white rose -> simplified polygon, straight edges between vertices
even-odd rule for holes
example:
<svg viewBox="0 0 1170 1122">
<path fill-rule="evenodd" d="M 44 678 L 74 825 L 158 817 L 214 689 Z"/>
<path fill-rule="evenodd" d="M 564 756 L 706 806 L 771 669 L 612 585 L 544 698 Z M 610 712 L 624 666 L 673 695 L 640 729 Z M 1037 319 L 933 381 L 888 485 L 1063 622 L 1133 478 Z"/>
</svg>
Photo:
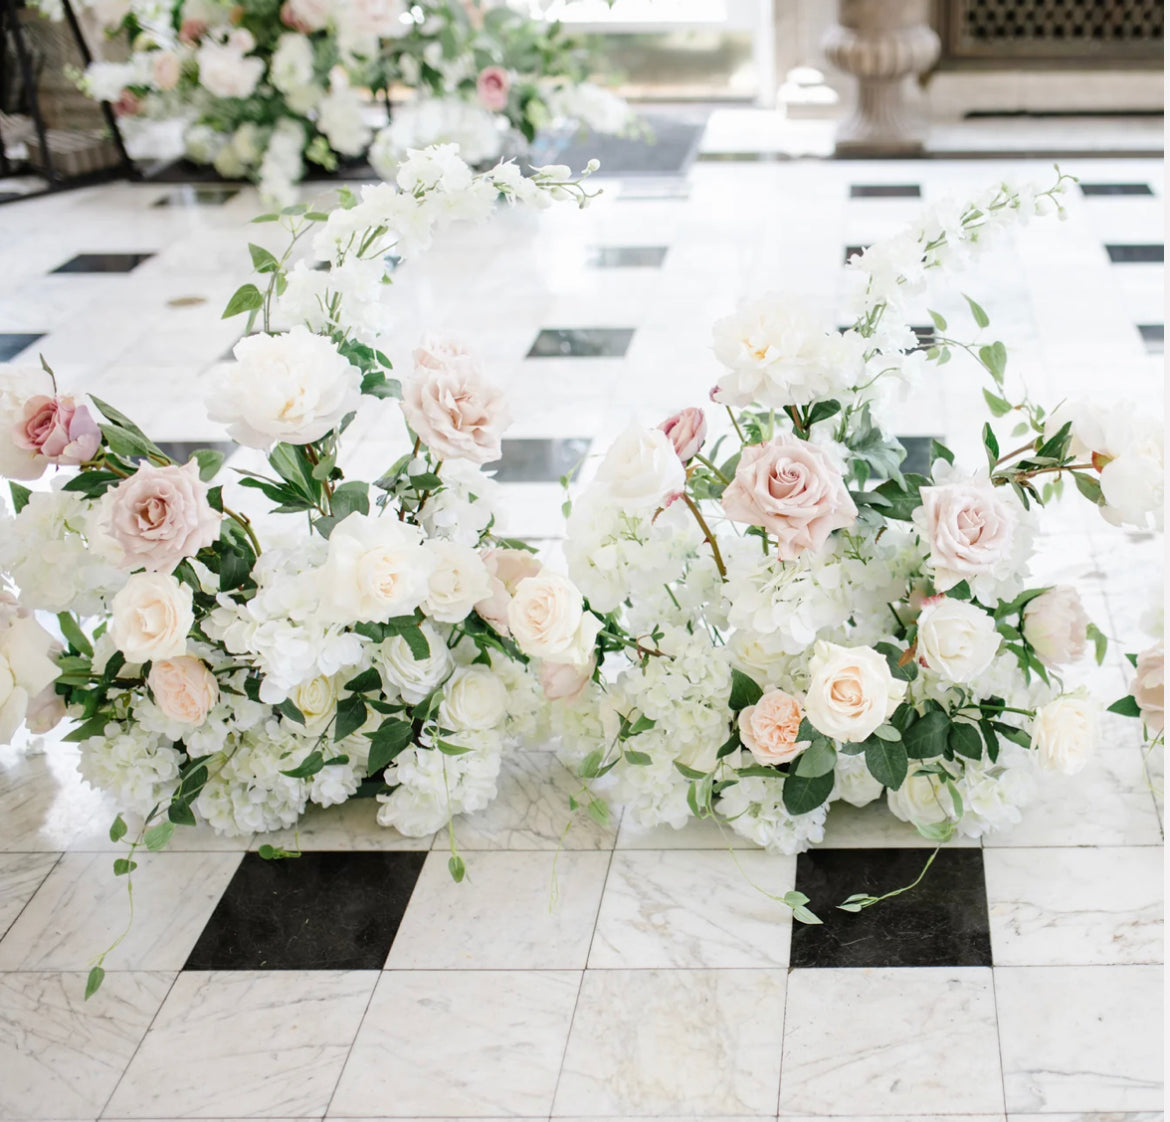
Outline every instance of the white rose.
<svg viewBox="0 0 1170 1122">
<path fill-rule="evenodd" d="M 849 648 L 819 640 L 809 665 L 810 683 L 805 702 L 806 717 L 816 729 L 830 738 L 845 742 L 860 742 L 870 736 L 892 713 L 904 695 L 907 683 L 893 678 L 884 657 L 869 647 Z"/>
<path fill-rule="evenodd" d="M 0 744 L 8 744 L 25 719 L 32 702 L 52 685 L 58 675 L 57 666 L 50 656 L 53 645 L 52 636 L 38 624 L 33 616 L 14 615 L 0 630 Z"/>
<path fill-rule="evenodd" d="M 500 723 L 506 713 L 507 693 L 502 682 L 488 667 L 476 665 L 457 668 L 444 687 L 438 717 L 440 727 L 457 731 L 479 731 L 491 729 Z"/>
<path fill-rule="evenodd" d="M 1038 711 L 1033 722 L 1031 747 L 1039 752 L 1040 760 L 1046 768 L 1070 775 L 1080 772 L 1086 765 L 1089 756 L 1096 744 L 1100 706 L 1085 694 L 1078 692 L 1057 697 Z"/>
<path fill-rule="evenodd" d="M 1024 608 L 1023 634 L 1042 662 L 1049 666 L 1075 662 L 1082 657 L 1086 649 L 1087 631 L 1090 622 L 1075 587 L 1061 585 L 1052 588 L 1033 599 Z"/>
<path fill-rule="evenodd" d="M 244 56 L 243 51 L 229 44 L 218 44 L 207 40 L 196 52 L 200 84 L 216 97 L 231 98 L 246 98 L 251 96 L 264 73 L 265 65 L 262 59 Z"/>
<path fill-rule="evenodd" d="M 585 610 L 581 593 L 566 577 L 550 572 L 520 580 L 508 609 L 508 622 L 511 633 L 521 650 L 530 657 L 563 663 L 585 663 L 591 655 L 593 642 L 601 625 L 596 616 Z"/>
<path fill-rule="evenodd" d="M 113 599 L 110 633 L 117 647 L 130 663 L 142 663 L 155 659 L 173 659 L 186 653 L 188 634 L 194 623 L 192 590 L 171 576 L 163 573 L 142 572 L 133 574 Z"/>
<path fill-rule="evenodd" d="M 225 423 L 234 440 L 250 447 L 266 449 L 277 441 L 303 445 L 319 439 L 337 427 L 345 416 L 356 409 L 360 401 L 361 371 L 340 355 L 330 339 L 311 333 L 303 326 L 297 326 L 282 335 L 257 334 L 241 339 L 232 351 L 237 361 L 212 381 L 208 412 L 210 419 Z"/>
<path fill-rule="evenodd" d="M 326 609 L 336 621 L 348 623 L 382 620 L 412 614 L 428 594 L 428 577 L 434 563 L 432 555 L 423 547 L 421 530 L 394 517 L 354 512 L 337 524 L 330 535 L 327 559 L 318 576 Z"/>
<path fill-rule="evenodd" d="M 937 597 L 928 602 L 918 618 L 917 649 L 919 656 L 928 668 L 949 681 L 957 683 L 969 682 L 984 671 L 991 663 L 1000 646 L 1000 638 L 992 617 L 974 604 L 945 597 Z"/>
<path fill-rule="evenodd" d="M 332 0 L 288 0 L 288 6 L 290 13 L 297 23 L 301 24 L 309 31 L 321 30 L 327 25 L 332 14 L 334 5 Z"/>
<path fill-rule="evenodd" d="M 429 652 L 425 659 L 416 659 L 405 639 L 398 635 L 382 643 L 374 652 L 374 664 L 381 676 L 387 693 L 400 692 L 403 699 L 410 704 L 417 704 L 432 692 L 449 674 L 453 661 L 445 642 L 436 630 L 425 622 L 419 628 L 428 642 Z"/>
<path fill-rule="evenodd" d="M 456 623 L 464 620 L 478 602 L 485 600 L 492 594 L 491 577 L 480 555 L 470 547 L 449 541 L 434 540 L 427 542 L 424 546 L 432 562 L 423 609 L 426 614 L 439 622 Z"/>
<path fill-rule="evenodd" d="M 324 732 L 335 715 L 339 693 L 339 684 L 336 677 L 320 675 L 303 682 L 295 688 L 290 696 L 293 703 L 305 718 L 304 728 L 307 735 L 316 736 Z"/>
<path fill-rule="evenodd" d="M 898 790 L 888 790 L 887 803 L 892 814 L 901 820 L 916 825 L 926 825 L 939 824 L 948 820 L 950 816 L 948 809 L 950 798 L 937 777 L 929 774 L 914 773 L 909 775 Z"/>
<path fill-rule="evenodd" d="M 683 490 L 686 477 L 685 469 L 668 436 L 659 429 L 643 428 L 635 424 L 630 426 L 611 446 L 597 472 L 593 487 L 603 490 L 621 509 L 638 510 L 652 510 L 663 505 L 667 497 Z"/>
<path fill-rule="evenodd" d="M 280 36 L 270 62 L 270 78 L 273 85 L 286 95 L 312 83 L 314 76 L 312 44 L 306 36 L 291 32 L 286 32 Z"/>
</svg>

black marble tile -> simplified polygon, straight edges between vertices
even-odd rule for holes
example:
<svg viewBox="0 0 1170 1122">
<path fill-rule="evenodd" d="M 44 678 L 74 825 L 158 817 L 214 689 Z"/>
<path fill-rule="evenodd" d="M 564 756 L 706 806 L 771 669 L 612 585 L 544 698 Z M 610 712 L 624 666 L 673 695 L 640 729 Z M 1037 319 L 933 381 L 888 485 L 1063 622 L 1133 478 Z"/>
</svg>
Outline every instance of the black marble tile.
<svg viewBox="0 0 1170 1122">
<path fill-rule="evenodd" d="M 849 245 L 845 247 L 843 260 L 847 263 L 851 257 L 861 255 L 867 247 L 862 245 Z"/>
<path fill-rule="evenodd" d="M 0 335 L 0 361 L 7 361 L 12 360 L 37 341 L 44 338 L 44 333 L 8 333 Z"/>
<path fill-rule="evenodd" d="M 1156 354 L 1164 352 L 1164 324 L 1142 324 L 1137 326 L 1145 345 L 1147 352 Z"/>
<path fill-rule="evenodd" d="M 850 188 L 850 198 L 921 198 L 921 187 L 917 184 L 853 184 Z"/>
<path fill-rule="evenodd" d="M 52 271 L 54 273 L 128 273 L 155 255 L 151 253 L 103 253 L 80 253 Z"/>
<path fill-rule="evenodd" d="M 247 852 L 184 966 L 189 970 L 249 970 L 382 969 L 427 854 L 421 851 L 401 852 L 314 852 L 283 860 L 266 860 Z"/>
<path fill-rule="evenodd" d="M 574 329 L 542 329 L 528 352 L 527 358 L 570 357 L 624 357 L 634 334 L 634 328 L 578 328 Z"/>
<path fill-rule="evenodd" d="M 240 193 L 240 188 L 224 185 L 198 185 L 189 184 L 176 187 L 153 203 L 153 207 L 178 206 L 184 207 L 197 206 L 213 206 L 225 204 Z"/>
<path fill-rule="evenodd" d="M 906 450 L 906 456 L 901 466 L 902 473 L 913 473 L 921 475 L 928 475 L 931 467 L 930 448 L 932 439 L 942 443 L 944 439 L 940 436 L 900 436 L 896 437 Z"/>
<path fill-rule="evenodd" d="M 485 465 L 486 470 L 495 472 L 495 478 L 501 482 L 557 482 L 567 473 L 577 468 L 588 453 L 592 442 L 590 438 L 504 438 L 501 445 L 501 459 Z"/>
<path fill-rule="evenodd" d="M 797 860 L 796 889 L 811 898 L 809 906 L 824 922 L 820 925 L 793 924 L 790 966 L 794 968 L 991 966 L 991 950 L 982 851 L 978 848 L 941 849 L 923 881 L 914 888 L 855 914 L 839 910 L 836 906 L 857 892 L 878 896 L 914 882 L 933 850 L 926 848 L 898 849 L 824 849 L 801 853 Z"/>
<path fill-rule="evenodd" d="M 1164 259 L 1164 244 L 1112 244 L 1105 247 L 1112 263 L 1162 263 Z"/>
<path fill-rule="evenodd" d="M 1147 183 L 1089 183 L 1083 182 L 1079 184 L 1083 196 L 1148 196 L 1153 194 L 1152 190 Z"/>
<path fill-rule="evenodd" d="M 628 267 L 645 268 L 662 267 L 668 247 L 664 246 L 599 246 L 592 249 L 587 256 L 586 265 L 601 268 Z"/>
</svg>

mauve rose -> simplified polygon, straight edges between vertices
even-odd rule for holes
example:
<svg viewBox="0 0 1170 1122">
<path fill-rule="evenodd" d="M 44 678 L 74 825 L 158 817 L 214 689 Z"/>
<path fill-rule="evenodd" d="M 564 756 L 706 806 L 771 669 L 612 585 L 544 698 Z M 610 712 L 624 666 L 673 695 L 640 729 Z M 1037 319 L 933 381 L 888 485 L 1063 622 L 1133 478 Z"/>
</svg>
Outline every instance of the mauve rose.
<svg viewBox="0 0 1170 1122">
<path fill-rule="evenodd" d="M 181 24 L 178 36 L 180 42 L 190 45 L 195 44 L 208 31 L 208 23 L 197 19 L 184 19 Z"/>
<path fill-rule="evenodd" d="M 142 104 L 141 99 L 131 91 L 124 89 L 112 106 L 114 113 L 120 117 L 135 117 L 141 112 Z"/>
<path fill-rule="evenodd" d="M 596 659 L 592 657 L 585 663 L 580 665 L 568 663 L 553 663 L 545 662 L 540 665 L 538 677 L 545 697 L 548 701 L 563 700 L 573 700 L 579 697 L 596 669 Z"/>
<path fill-rule="evenodd" d="M 804 712 L 799 701 L 784 691 L 773 689 L 765 692 L 757 703 L 742 710 L 738 722 L 740 738 L 756 761 L 764 766 L 788 763 L 808 747 L 809 741 L 801 741 L 797 738 Z"/>
<path fill-rule="evenodd" d="M 1010 556 L 1015 528 L 1015 512 L 996 494 L 990 482 L 965 482 L 922 487 L 921 493 L 935 586 L 939 592 L 945 592 L 965 579 L 989 573 Z"/>
<path fill-rule="evenodd" d="M 707 422 L 702 410 L 694 407 L 689 407 L 677 413 L 662 423 L 659 427 L 669 438 L 680 460 L 685 463 L 695 456 L 700 450 L 705 440 L 707 432 Z"/>
<path fill-rule="evenodd" d="M 511 84 L 509 75 L 504 68 L 497 66 L 487 66 L 478 74 L 476 85 L 477 95 L 481 105 L 486 109 L 495 112 L 502 112 L 507 106 L 509 89 Z"/>
<path fill-rule="evenodd" d="M 1087 631 L 1090 622 L 1077 591 L 1072 586 L 1062 585 L 1052 588 L 1030 601 L 1024 609 L 1023 634 L 1043 663 L 1049 666 L 1075 662 L 1082 657 L 1086 649 Z"/>
<path fill-rule="evenodd" d="M 101 432 L 84 405 L 78 406 L 70 396 L 54 397 L 39 395 L 29 399 L 24 406 L 23 415 L 17 423 L 13 439 L 17 446 L 56 464 L 78 465 L 92 458 L 101 443 Z"/>
<path fill-rule="evenodd" d="M 832 531 L 853 525 L 858 513 L 839 470 L 822 449 L 785 432 L 767 444 L 744 448 L 733 482 L 724 491 L 722 502 L 726 514 L 731 520 L 760 526 L 777 536 L 779 559 L 790 562 L 806 549 L 822 547 Z"/>
<path fill-rule="evenodd" d="M 475 605 L 476 613 L 504 636 L 510 636 L 507 616 L 510 603 L 520 581 L 539 574 L 542 568 L 541 563 L 531 554 L 523 550 L 499 548 L 484 550 L 481 555 L 491 580 L 492 594 Z"/>
<path fill-rule="evenodd" d="M 1141 713 L 1141 718 L 1148 732 L 1155 735 L 1163 732 L 1164 726 L 1164 642 L 1158 644 L 1138 654 L 1132 691 Z"/>
<path fill-rule="evenodd" d="M 120 565 L 128 570 L 142 567 L 150 571 L 171 573 L 180 561 L 215 541 L 219 534 L 220 515 L 211 508 L 207 498 L 208 487 L 199 479 L 197 463 L 191 462 L 182 466 L 155 467 L 144 462 L 135 474 L 122 482 L 109 494 L 107 515 L 110 532 L 125 554 Z"/>
<path fill-rule="evenodd" d="M 428 342 L 415 353 L 415 375 L 403 387 L 402 410 L 411 428 L 439 458 L 465 459 L 478 464 L 498 459 L 501 453 L 500 438 L 509 418 L 503 394 L 485 380 L 478 362 L 455 344 Z"/>
<path fill-rule="evenodd" d="M 158 706 L 169 719 L 192 726 L 201 726 L 219 698 L 218 684 L 213 674 L 200 659 L 186 654 L 175 658 L 154 660 L 146 681 Z"/>
</svg>

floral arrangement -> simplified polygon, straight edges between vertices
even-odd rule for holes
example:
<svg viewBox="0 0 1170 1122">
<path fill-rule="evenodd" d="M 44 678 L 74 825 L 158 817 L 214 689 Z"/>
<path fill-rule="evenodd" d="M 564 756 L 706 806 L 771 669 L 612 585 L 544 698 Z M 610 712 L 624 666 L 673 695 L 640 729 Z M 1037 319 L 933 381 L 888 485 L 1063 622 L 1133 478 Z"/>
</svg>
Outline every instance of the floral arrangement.
<svg viewBox="0 0 1170 1122">
<path fill-rule="evenodd" d="M 725 370 L 710 398 L 726 409 L 727 430 L 713 440 L 704 409 L 688 407 L 653 430 L 633 425 L 613 443 L 587 487 L 568 505 L 567 568 L 598 628 L 593 662 L 565 683 L 552 711 L 563 755 L 598 796 L 610 792 L 636 824 L 681 826 L 691 817 L 709 818 L 771 851 L 793 854 L 823 840 L 827 812 L 836 800 L 859 806 L 884 798 L 893 814 L 939 844 L 957 834 L 974 838 L 1019 820 L 1041 768 L 1077 773 L 1095 744 L 1099 706 L 1084 689 L 1065 687 L 1060 674 L 1093 644 L 1100 662 L 1107 639 L 1088 619 L 1075 588 L 1030 584 L 1027 567 L 1038 512 L 1068 481 L 1112 523 L 1146 528 L 1161 518 L 1163 449 L 1160 425 L 1122 406 L 1110 411 L 1070 401 L 1048 412 L 1009 380 L 1004 343 L 951 337 L 944 317 L 932 312 L 937 339 L 923 350 L 900 312 L 927 283 L 982 250 L 1011 224 L 1059 210 L 1068 175 L 1045 191 L 1000 184 L 969 203 L 938 205 L 917 225 L 853 258 L 857 315 L 848 331 L 827 330 L 795 300 L 772 293 L 715 324 L 714 352 Z M 981 430 L 984 464 L 962 464 L 948 447 L 933 441 L 927 474 L 903 472 L 904 451 L 883 420 L 927 370 L 961 358 L 971 359 L 990 378 L 984 396 L 993 417 Z M 1134 696 L 1118 704 L 1161 732 L 1161 649 L 1140 656 Z M 800 920 L 819 922 L 796 892 L 785 899 Z M 989 328 L 988 313 L 966 298 L 975 329 Z M 877 901 L 858 895 L 841 906 L 856 911 Z M 995 428 L 1012 421 L 1011 441 Z"/>
<path fill-rule="evenodd" d="M 255 220 L 277 224 L 289 237 L 283 254 L 249 246 L 258 278 L 235 292 L 224 316 L 249 312 L 262 328 L 237 343 L 234 362 L 211 386 L 211 410 L 262 471 L 238 469 L 239 483 L 221 480 L 222 453 L 204 449 L 178 465 L 113 405 L 60 393 L 49 367 L 9 367 L 0 382 L 0 469 L 14 482 L 56 473 L 48 490 L 10 482 L 15 509 L 0 533 L 0 730 L 7 741 L 23 722 L 36 733 L 69 719 L 83 777 L 141 820 L 133 834 L 119 813 L 110 835 L 131 845 L 114 870 L 129 875 L 137 845 L 160 850 L 178 827 L 204 821 L 223 834 L 246 834 L 294 826 L 310 802 L 326 807 L 359 795 L 376 797 L 378 823 L 421 836 L 492 800 L 505 744 L 535 733 L 545 705 L 530 655 L 561 666 L 585 655 L 542 627 L 541 598 L 550 578 L 522 545 L 497 536 L 493 481 L 481 469 L 499 456 L 507 405 L 465 346 L 428 339 L 414 353 L 414 371 L 400 386 L 376 344 L 386 255 L 417 252 L 441 224 L 488 216 L 499 197 L 546 206 L 553 198 L 591 198 L 581 180 L 504 164 L 475 176 L 450 148 L 411 154 L 396 181 L 341 194 L 339 207 L 327 213 L 296 206 Z M 386 431 L 391 413 L 404 423 L 400 454 L 372 481 L 346 477 L 343 438 L 352 425 Z M 452 835 L 451 873 L 464 876 Z M 36 613 L 54 613 L 56 627 L 43 627 Z"/>
</svg>

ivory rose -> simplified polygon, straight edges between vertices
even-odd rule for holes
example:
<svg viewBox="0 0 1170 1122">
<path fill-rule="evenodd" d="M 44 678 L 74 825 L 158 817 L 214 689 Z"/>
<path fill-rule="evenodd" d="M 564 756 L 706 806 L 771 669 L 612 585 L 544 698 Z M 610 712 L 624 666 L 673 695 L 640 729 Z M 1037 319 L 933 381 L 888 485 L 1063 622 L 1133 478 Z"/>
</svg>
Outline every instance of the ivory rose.
<svg viewBox="0 0 1170 1122">
<path fill-rule="evenodd" d="M 590 657 L 585 663 L 578 665 L 563 663 L 543 662 L 539 667 L 538 676 L 545 698 L 550 701 L 560 700 L 571 701 L 579 697 L 596 670 L 596 657 Z"/>
<path fill-rule="evenodd" d="M 778 538 L 778 554 L 781 560 L 791 561 L 808 549 L 819 549 L 833 531 L 851 526 L 857 518 L 857 509 L 849 494 L 840 471 L 822 448 L 784 432 L 766 444 L 744 448 L 733 482 L 723 492 L 722 506 L 730 519 L 762 527 Z"/>
<path fill-rule="evenodd" d="M 54 464 L 79 465 L 93 457 L 101 443 L 101 432 L 86 407 L 77 405 L 71 396 L 52 397 L 38 394 L 25 402 L 21 416 L 14 427 L 13 442 L 25 452 Z"/>
<path fill-rule="evenodd" d="M 974 604 L 941 596 L 929 599 L 918 618 L 917 651 L 920 660 L 924 665 L 950 682 L 967 683 L 987 669 L 999 649 L 1000 637 L 992 617 Z"/>
<path fill-rule="evenodd" d="M 298 685 L 291 694 L 291 699 L 304 718 L 305 732 L 309 735 L 320 735 L 325 731 L 335 716 L 339 694 L 339 683 L 336 676 L 318 675 Z"/>
<path fill-rule="evenodd" d="M 58 669 L 51 656 L 54 644 L 52 637 L 31 615 L 14 612 L 4 612 L 5 618 L 0 617 L 0 744 L 9 744 L 36 702 L 43 703 L 45 694 L 58 677 Z"/>
<path fill-rule="evenodd" d="M 803 715 L 802 707 L 797 699 L 782 690 L 773 689 L 765 692 L 757 703 L 741 710 L 738 721 L 740 738 L 756 761 L 764 766 L 788 763 L 808 747 L 809 742 L 797 739 Z"/>
<path fill-rule="evenodd" d="M 1089 620 L 1077 591 L 1071 586 L 1063 585 L 1052 588 L 1031 600 L 1023 610 L 1023 634 L 1044 664 L 1052 666 L 1078 661 L 1085 653 Z"/>
<path fill-rule="evenodd" d="M 593 644 L 602 622 L 585 609 L 580 591 L 566 578 L 556 573 L 543 572 L 539 575 L 520 581 L 508 610 L 508 621 L 511 634 L 523 652 L 531 657 L 557 662 L 582 665 L 591 657 Z"/>
<path fill-rule="evenodd" d="M 476 81 L 476 89 L 478 100 L 484 108 L 493 112 L 501 112 L 506 108 L 511 81 L 507 71 L 499 66 L 486 66 L 480 72 Z"/>
<path fill-rule="evenodd" d="M 206 41 L 199 48 L 196 54 L 200 84 L 213 96 L 225 98 L 249 98 L 264 75 L 265 63 L 261 58 L 246 57 L 243 49 L 234 45 Z"/>
<path fill-rule="evenodd" d="M 909 775 L 899 789 L 887 791 L 887 804 L 892 814 L 899 819 L 914 825 L 937 825 L 949 820 L 950 797 L 944 790 L 941 783 L 936 776 L 916 772 Z"/>
<path fill-rule="evenodd" d="M 157 659 L 177 658 L 186 652 L 188 634 L 194 623 L 192 590 L 170 575 L 154 572 L 132 574 L 127 582 L 112 600 L 110 634 L 116 646 L 125 656 L 128 662 L 137 664 Z"/>
<path fill-rule="evenodd" d="M 679 458 L 684 464 L 694 457 L 702 448 L 707 432 L 707 422 L 702 410 L 695 407 L 688 407 L 669 418 L 659 426 L 670 440 Z"/>
<path fill-rule="evenodd" d="M 510 632 L 507 616 L 509 606 L 519 581 L 540 574 L 542 567 L 540 563 L 531 553 L 523 550 L 499 548 L 484 550 L 481 555 L 489 577 L 491 593 L 475 604 L 475 611 L 502 635 L 509 636 Z"/>
<path fill-rule="evenodd" d="M 1135 671 L 1135 676 L 1131 689 L 1140 711 L 1142 720 L 1148 732 L 1154 736 L 1164 731 L 1164 643 L 1160 642 L 1154 646 L 1145 650 L 1138 655 Z"/>
<path fill-rule="evenodd" d="M 426 658 L 416 659 L 405 639 L 397 635 L 382 643 L 374 652 L 374 664 L 382 678 L 384 687 L 389 697 L 401 692 L 402 699 L 411 704 L 417 704 L 441 684 L 450 672 L 452 660 L 444 639 L 430 623 L 422 622 L 420 630 L 429 645 Z"/>
<path fill-rule="evenodd" d="M 670 496 L 681 491 L 685 485 L 685 470 L 669 437 L 660 429 L 648 429 L 632 423 L 617 439 L 607 452 L 596 474 L 593 486 L 624 510 L 639 511 L 652 511 L 664 505 Z"/>
<path fill-rule="evenodd" d="M 818 639 L 809 665 L 810 683 L 805 702 L 805 710 L 809 721 L 818 731 L 835 740 L 846 742 L 863 742 L 891 715 L 905 693 L 907 682 L 893 679 L 885 657 L 868 647 L 849 648 Z"/>
<path fill-rule="evenodd" d="M 1031 747 L 1038 751 L 1041 762 L 1047 768 L 1068 775 L 1079 773 L 1086 765 L 1097 740 L 1099 705 L 1083 693 L 1076 692 L 1058 697 L 1038 710 L 1033 722 Z"/>
<path fill-rule="evenodd" d="M 403 388 L 402 410 L 411 428 L 436 455 L 444 459 L 464 459 L 480 464 L 499 459 L 501 452 L 500 439 L 509 417 L 503 394 L 485 380 L 477 360 L 457 345 L 445 342 L 427 341 L 415 354 L 415 373 Z"/>
<path fill-rule="evenodd" d="M 997 495 L 990 482 L 973 480 L 921 488 L 921 519 L 929 545 L 935 588 L 944 593 L 962 581 L 992 575 L 1011 558 L 1017 517 L 1015 510 Z"/>
<path fill-rule="evenodd" d="M 444 686 L 438 716 L 440 726 L 457 731 L 483 731 L 493 728 L 503 720 L 507 705 L 507 693 L 501 680 L 486 666 L 472 665 L 457 668 Z"/>
<path fill-rule="evenodd" d="M 428 617 L 440 622 L 457 623 L 465 619 L 477 603 L 485 599 L 491 593 L 491 579 L 483 561 L 477 552 L 471 547 L 454 542 L 438 539 L 424 544 L 432 563 L 423 608 Z"/>
<path fill-rule="evenodd" d="M 192 726 L 201 726 L 220 697 L 216 678 L 201 659 L 188 655 L 153 661 L 147 682 L 157 704 L 168 719 Z"/>
<path fill-rule="evenodd" d="M 208 486 L 199 479 L 198 464 L 193 461 L 182 466 L 170 465 L 161 468 L 144 462 L 137 471 L 110 492 L 106 505 L 109 532 L 123 551 L 121 566 L 125 569 L 144 568 L 151 571 L 172 572 L 179 563 L 215 541 L 219 533 L 220 515 L 210 507 L 207 497 Z"/>
</svg>

